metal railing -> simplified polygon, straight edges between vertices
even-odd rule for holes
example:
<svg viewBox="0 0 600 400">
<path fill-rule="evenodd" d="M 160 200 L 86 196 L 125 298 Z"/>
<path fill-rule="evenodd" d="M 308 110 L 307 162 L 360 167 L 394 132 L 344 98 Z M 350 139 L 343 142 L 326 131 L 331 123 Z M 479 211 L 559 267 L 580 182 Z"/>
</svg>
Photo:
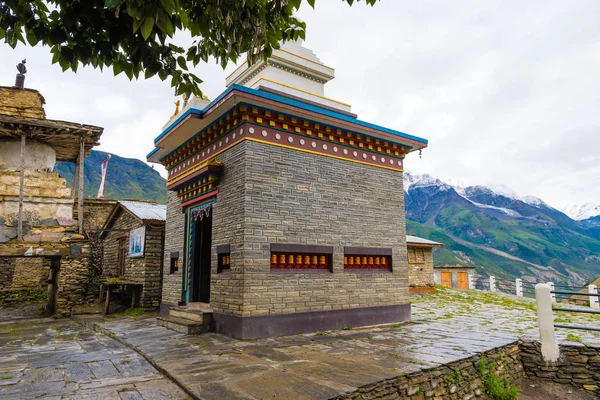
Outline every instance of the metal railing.
<svg viewBox="0 0 600 400">
<path fill-rule="evenodd" d="M 555 332 L 555 328 L 582 330 L 600 332 L 600 327 L 556 324 L 554 321 L 554 312 L 561 312 L 576 313 L 600 315 L 600 297 L 596 286 L 592 284 L 588 286 L 588 293 L 576 291 L 554 290 L 553 285 L 550 283 L 546 284 L 536 284 L 535 289 L 537 310 L 539 322 L 540 339 L 542 355 L 546 361 L 554 362 L 558 359 L 559 353 Z M 556 301 L 556 295 L 583 296 L 588 296 L 590 300 L 590 309 L 582 309 L 564 308 L 552 307 Z"/>
</svg>

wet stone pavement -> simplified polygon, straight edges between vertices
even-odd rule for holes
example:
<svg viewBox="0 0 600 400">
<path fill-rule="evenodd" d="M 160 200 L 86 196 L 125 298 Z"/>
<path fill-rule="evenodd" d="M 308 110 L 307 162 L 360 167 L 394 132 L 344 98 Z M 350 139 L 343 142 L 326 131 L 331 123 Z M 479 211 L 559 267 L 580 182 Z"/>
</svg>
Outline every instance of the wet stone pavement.
<svg viewBox="0 0 600 400">
<path fill-rule="evenodd" d="M 434 294 L 413 298 L 413 322 L 409 323 L 244 341 L 212 333 L 189 337 L 156 325 L 156 319 L 150 315 L 138 319 L 126 317 L 103 318 L 98 316 L 80 317 L 81 327 L 70 321 L 42 321 L 13 329 L 0 323 L 0 398 L 36 398 L 170 399 L 185 398 L 183 391 L 161 375 L 144 360 L 145 356 L 199 399 L 328 399 L 380 381 L 454 362 L 494 348 L 516 342 L 519 338 L 537 339 L 537 320 L 534 303 L 530 301 L 518 301 L 493 294 L 441 290 Z M 600 326 L 600 319 L 594 316 L 573 317 L 561 315 L 570 324 Z M 588 344 L 600 346 L 600 336 L 591 333 L 577 332 L 581 341 Z M 563 342 L 571 331 L 559 330 L 557 334 Z M 111 337 L 93 333 L 83 325 L 102 331 Z"/>
<path fill-rule="evenodd" d="M 142 356 L 116 341 L 102 334 L 98 334 L 70 320 L 36 319 L 0 323 L 0 399 L 100 399 L 104 400 L 117 399 L 184 399 L 189 398 L 181 389 L 154 369 Z"/>
<path fill-rule="evenodd" d="M 327 399 L 372 383 L 463 359 L 478 353 L 515 342 L 520 338 L 537 339 L 537 319 L 534 303 L 491 294 L 442 290 L 435 294 L 413 298 L 413 323 L 356 329 L 247 341 L 240 341 L 216 334 L 187 336 L 157 326 L 154 318 L 134 320 L 90 318 L 87 323 L 94 324 L 135 348 L 166 370 L 196 396 L 203 399 Z M 583 338 L 591 344 L 600 345 L 600 338 L 591 334 Z"/>
</svg>

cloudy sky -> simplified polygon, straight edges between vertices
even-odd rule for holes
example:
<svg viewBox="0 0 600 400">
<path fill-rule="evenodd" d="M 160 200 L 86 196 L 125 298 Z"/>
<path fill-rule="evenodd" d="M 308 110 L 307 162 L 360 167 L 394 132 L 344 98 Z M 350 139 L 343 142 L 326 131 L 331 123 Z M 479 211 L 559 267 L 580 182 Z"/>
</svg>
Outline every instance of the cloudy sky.
<svg viewBox="0 0 600 400">
<path fill-rule="evenodd" d="M 600 203 L 600 3 L 596 0 L 551 1 L 461 0 L 450 2 L 443 0 L 384 0 L 372 8 L 359 3 L 350 8 L 339 0 L 318 0 L 315 11 L 306 5 L 298 14 L 308 25 L 306 46 L 314 51 L 324 63 L 336 68 L 336 78 L 326 85 L 326 95 L 351 104 L 361 119 L 429 139 L 430 145 L 421 158 L 414 154 L 407 158 L 406 167 L 413 172 L 428 173 L 454 184 L 466 185 L 487 184 L 507 186 L 521 195 L 536 195 L 555 207 L 587 202 Z M 123 156 L 144 159 L 157 135 L 174 110 L 173 92 L 168 83 L 157 79 L 129 82 L 124 76 L 114 77 L 111 70 L 80 69 L 78 73 L 62 73 L 60 67 L 53 65 L 47 48 L 19 46 L 15 51 L 0 43 L 0 85 L 13 85 L 15 65 L 20 59 L 27 58 L 28 72 L 25 86 L 40 90 L 47 100 L 46 111 L 49 118 L 99 125 L 105 128 L 100 149 Z M 202 88 L 211 99 L 225 89 L 224 79 L 233 66 L 224 71 L 215 64 L 199 65 L 196 73 L 205 80 Z"/>
</svg>

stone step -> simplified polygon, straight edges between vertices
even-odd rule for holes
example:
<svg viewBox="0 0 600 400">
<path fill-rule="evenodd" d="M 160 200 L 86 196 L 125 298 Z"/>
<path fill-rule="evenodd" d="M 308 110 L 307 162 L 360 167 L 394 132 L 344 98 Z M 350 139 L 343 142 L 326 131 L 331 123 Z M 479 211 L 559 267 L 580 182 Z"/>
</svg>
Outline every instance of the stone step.
<svg viewBox="0 0 600 400">
<path fill-rule="evenodd" d="M 196 321 L 168 316 L 170 317 L 157 317 L 157 323 L 158 325 L 184 334 L 191 335 L 199 334 L 209 332 L 211 327 L 210 325 L 200 323 Z"/>
<path fill-rule="evenodd" d="M 184 307 L 189 310 L 200 311 L 208 313 L 212 313 L 214 311 L 213 310 L 209 303 L 195 302 L 188 302 Z"/>
<path fill-rule="evenodd" d="M 212 322 L 212 312 L 204 312 L 195 310 L 191 310 L 185 307 L 174 307 L 169 310 L 169 316 L 182 319 L 198 322 L 198 323 L 210 325 Z"/>
</svg>

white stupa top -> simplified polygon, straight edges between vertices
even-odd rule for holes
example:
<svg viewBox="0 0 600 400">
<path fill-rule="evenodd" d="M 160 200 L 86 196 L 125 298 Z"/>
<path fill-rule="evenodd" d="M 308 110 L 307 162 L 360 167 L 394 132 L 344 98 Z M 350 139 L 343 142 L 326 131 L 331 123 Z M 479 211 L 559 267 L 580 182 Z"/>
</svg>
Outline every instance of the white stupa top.
<svg viewBox="0 0 600 400">
<path fill-rule="evenodd" d="M 246 62 L 240 66 L 225 80 L 228 87 L 234 84 L 238 84 L 255 89 L 261 89 L 288 95 L 350 113 L 350 105 L 325 97 L 324 85 L 334 77 L 334 69 L 322 63 L 318 57 L 313 52 L 302 45 L 302 40 L 284 42 L 279 49 L 273 51 L 272 55 L 266 62 L 262 60 L 249 67 Z"/>
</svg>

